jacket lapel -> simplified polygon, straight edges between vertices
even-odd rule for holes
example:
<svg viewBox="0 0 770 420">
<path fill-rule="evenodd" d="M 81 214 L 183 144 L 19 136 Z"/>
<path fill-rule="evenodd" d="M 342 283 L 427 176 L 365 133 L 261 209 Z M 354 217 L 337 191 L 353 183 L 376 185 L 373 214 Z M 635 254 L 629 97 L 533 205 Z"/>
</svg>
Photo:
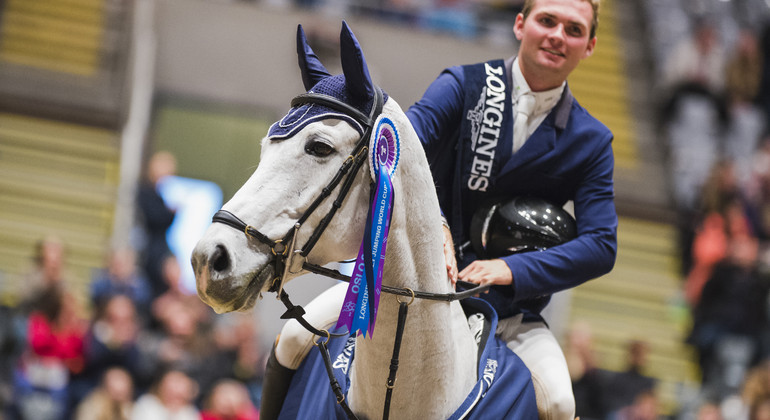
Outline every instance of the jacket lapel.
<svg viewBox="0 0 770 420">
<path fill-rule="evenodd" d="M 558 137 L 566 127 L 568 121 L 572 103 L 574 99 L 567 84 L 558 103 L 522 147 L 519 151 L 509 158 L 498 175 L 498 177 L 504 176 L 519 167 L 541 156 L 548 154 L 555 148 Z"/>
</svg>

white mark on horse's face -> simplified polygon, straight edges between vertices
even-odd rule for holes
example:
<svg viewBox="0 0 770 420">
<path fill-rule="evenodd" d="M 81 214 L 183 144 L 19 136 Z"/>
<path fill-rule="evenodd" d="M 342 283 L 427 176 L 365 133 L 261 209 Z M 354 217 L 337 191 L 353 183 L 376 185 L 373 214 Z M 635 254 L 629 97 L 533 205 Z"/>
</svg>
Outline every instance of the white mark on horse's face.
<svg viewBox="0 0 770 420">
<path fill-rule="evenodd" d="M 360 136 L 349 124 L 340 120 L 329 119 L 310 124 L 291 138 L 276 140 L 264 138 L 260 163 L 255 172 L 223 208 L 273 240 L 281 239 L 289 232 L 334 177 L 353 149 Z M 253 307 L 260 292 L 269 288 L 272 279 L 279 275 L 271 262 L 273 256 L 268 246 L 226 225 L 216 223 L 211 225 L 194 249 L 192 261 L 196 274 L 198 292 L 202 299 L 218 312 L 247 310 Z M 312 263 L 322 264 L 354 257 L 360 243 L 362 232 L 348 228 L 349 224 L 361 225 L 366 216 L 368 194 L 367 181 L 369 170 L 364 164 L 343 204 L 308 257 Z M 299 231 L 295 249 L 301 249 L 321 220 L 330 210 L 339 190 L 339 185 L 312 213 Z"/>
</svg>

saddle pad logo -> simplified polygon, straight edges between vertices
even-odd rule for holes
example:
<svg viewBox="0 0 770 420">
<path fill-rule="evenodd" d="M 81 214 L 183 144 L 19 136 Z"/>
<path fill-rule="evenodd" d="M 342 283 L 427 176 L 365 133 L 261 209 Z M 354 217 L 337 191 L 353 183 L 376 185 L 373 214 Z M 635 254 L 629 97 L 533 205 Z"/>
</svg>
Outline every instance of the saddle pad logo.
<svg viewBox="0 0 770 420">
<path fill-rule="evenodd" d="M 336 359 L 332 366 L 335 369 L 340 369 L 346 376 L 352 358 L 355 347 L 355 336 L 351 335 L 348 338 L 342 352 L 338 354 Z"/>
</svg>

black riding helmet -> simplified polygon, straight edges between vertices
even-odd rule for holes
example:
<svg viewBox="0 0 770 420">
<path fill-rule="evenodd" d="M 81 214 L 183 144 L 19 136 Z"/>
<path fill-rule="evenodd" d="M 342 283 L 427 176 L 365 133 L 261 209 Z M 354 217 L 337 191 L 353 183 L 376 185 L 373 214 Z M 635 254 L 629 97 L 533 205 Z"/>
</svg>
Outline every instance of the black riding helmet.
<svg viewBox="0 0 770 420">
<path fill-rule="evenodd" d="M 497 258 L 516 253 L 532 251 L 540 251 L 566 242 L 577 237 L 576 221 L 567 211 L 545 200 L 535 197 L 517 197 L 508 201 L 486 205 L 479 208 L 472 218 L 470 230 L 472 247 L 479 258 Z"/>
</svg>

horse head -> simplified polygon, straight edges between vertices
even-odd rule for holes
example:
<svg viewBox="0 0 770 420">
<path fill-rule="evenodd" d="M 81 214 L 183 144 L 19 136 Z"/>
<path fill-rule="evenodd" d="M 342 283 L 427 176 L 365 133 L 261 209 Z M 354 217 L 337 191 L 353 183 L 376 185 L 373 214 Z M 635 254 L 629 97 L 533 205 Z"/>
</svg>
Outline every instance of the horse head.
<svg viewBox="0 0 770 420">
<path fill-rule="evenodd" d="M 303 83 L 309 93 L 296 97 L 287 115 L 272 125 L 262 142 L 260 164 L 250 178 L 224 206 L 218 223 L 213 223 L 195 247 L 192 257 L 199 297 L 218 312 L 245 311 L 253 307 L 260 293 L 301 274 L 302 266 L 293 257 L 319 265 L 355 257 L 363 234 L 363 229 L 350 229 L 349 226 L 363 226 L 367 215 L 371 164 L 362 154 L 367 153 L 369 139 L 365 138 L 371 131 L 376 111 L 390 112 L 398 126 L 411 128 L 402 110 L 373 84 L 360 45 L 347 25 L 343 23 L 340 39 L 343 74 L 331 76 L 308 44 L 301 25 L 297 33 L 297 52 Z M 352 162 L 358 162 L 362 170 L 349 170 L 341 177 L 342 169 Z M 311 95 L 322 96 L 323 101 L 306 99 Z M 318 232 L 320 224 L 325 226 L 325 235 Z M 343 197 L 338 193 L 346 188 L 350 191 Z M 332 180 L 342 178 L 335 184 Z"/>
</svg>

